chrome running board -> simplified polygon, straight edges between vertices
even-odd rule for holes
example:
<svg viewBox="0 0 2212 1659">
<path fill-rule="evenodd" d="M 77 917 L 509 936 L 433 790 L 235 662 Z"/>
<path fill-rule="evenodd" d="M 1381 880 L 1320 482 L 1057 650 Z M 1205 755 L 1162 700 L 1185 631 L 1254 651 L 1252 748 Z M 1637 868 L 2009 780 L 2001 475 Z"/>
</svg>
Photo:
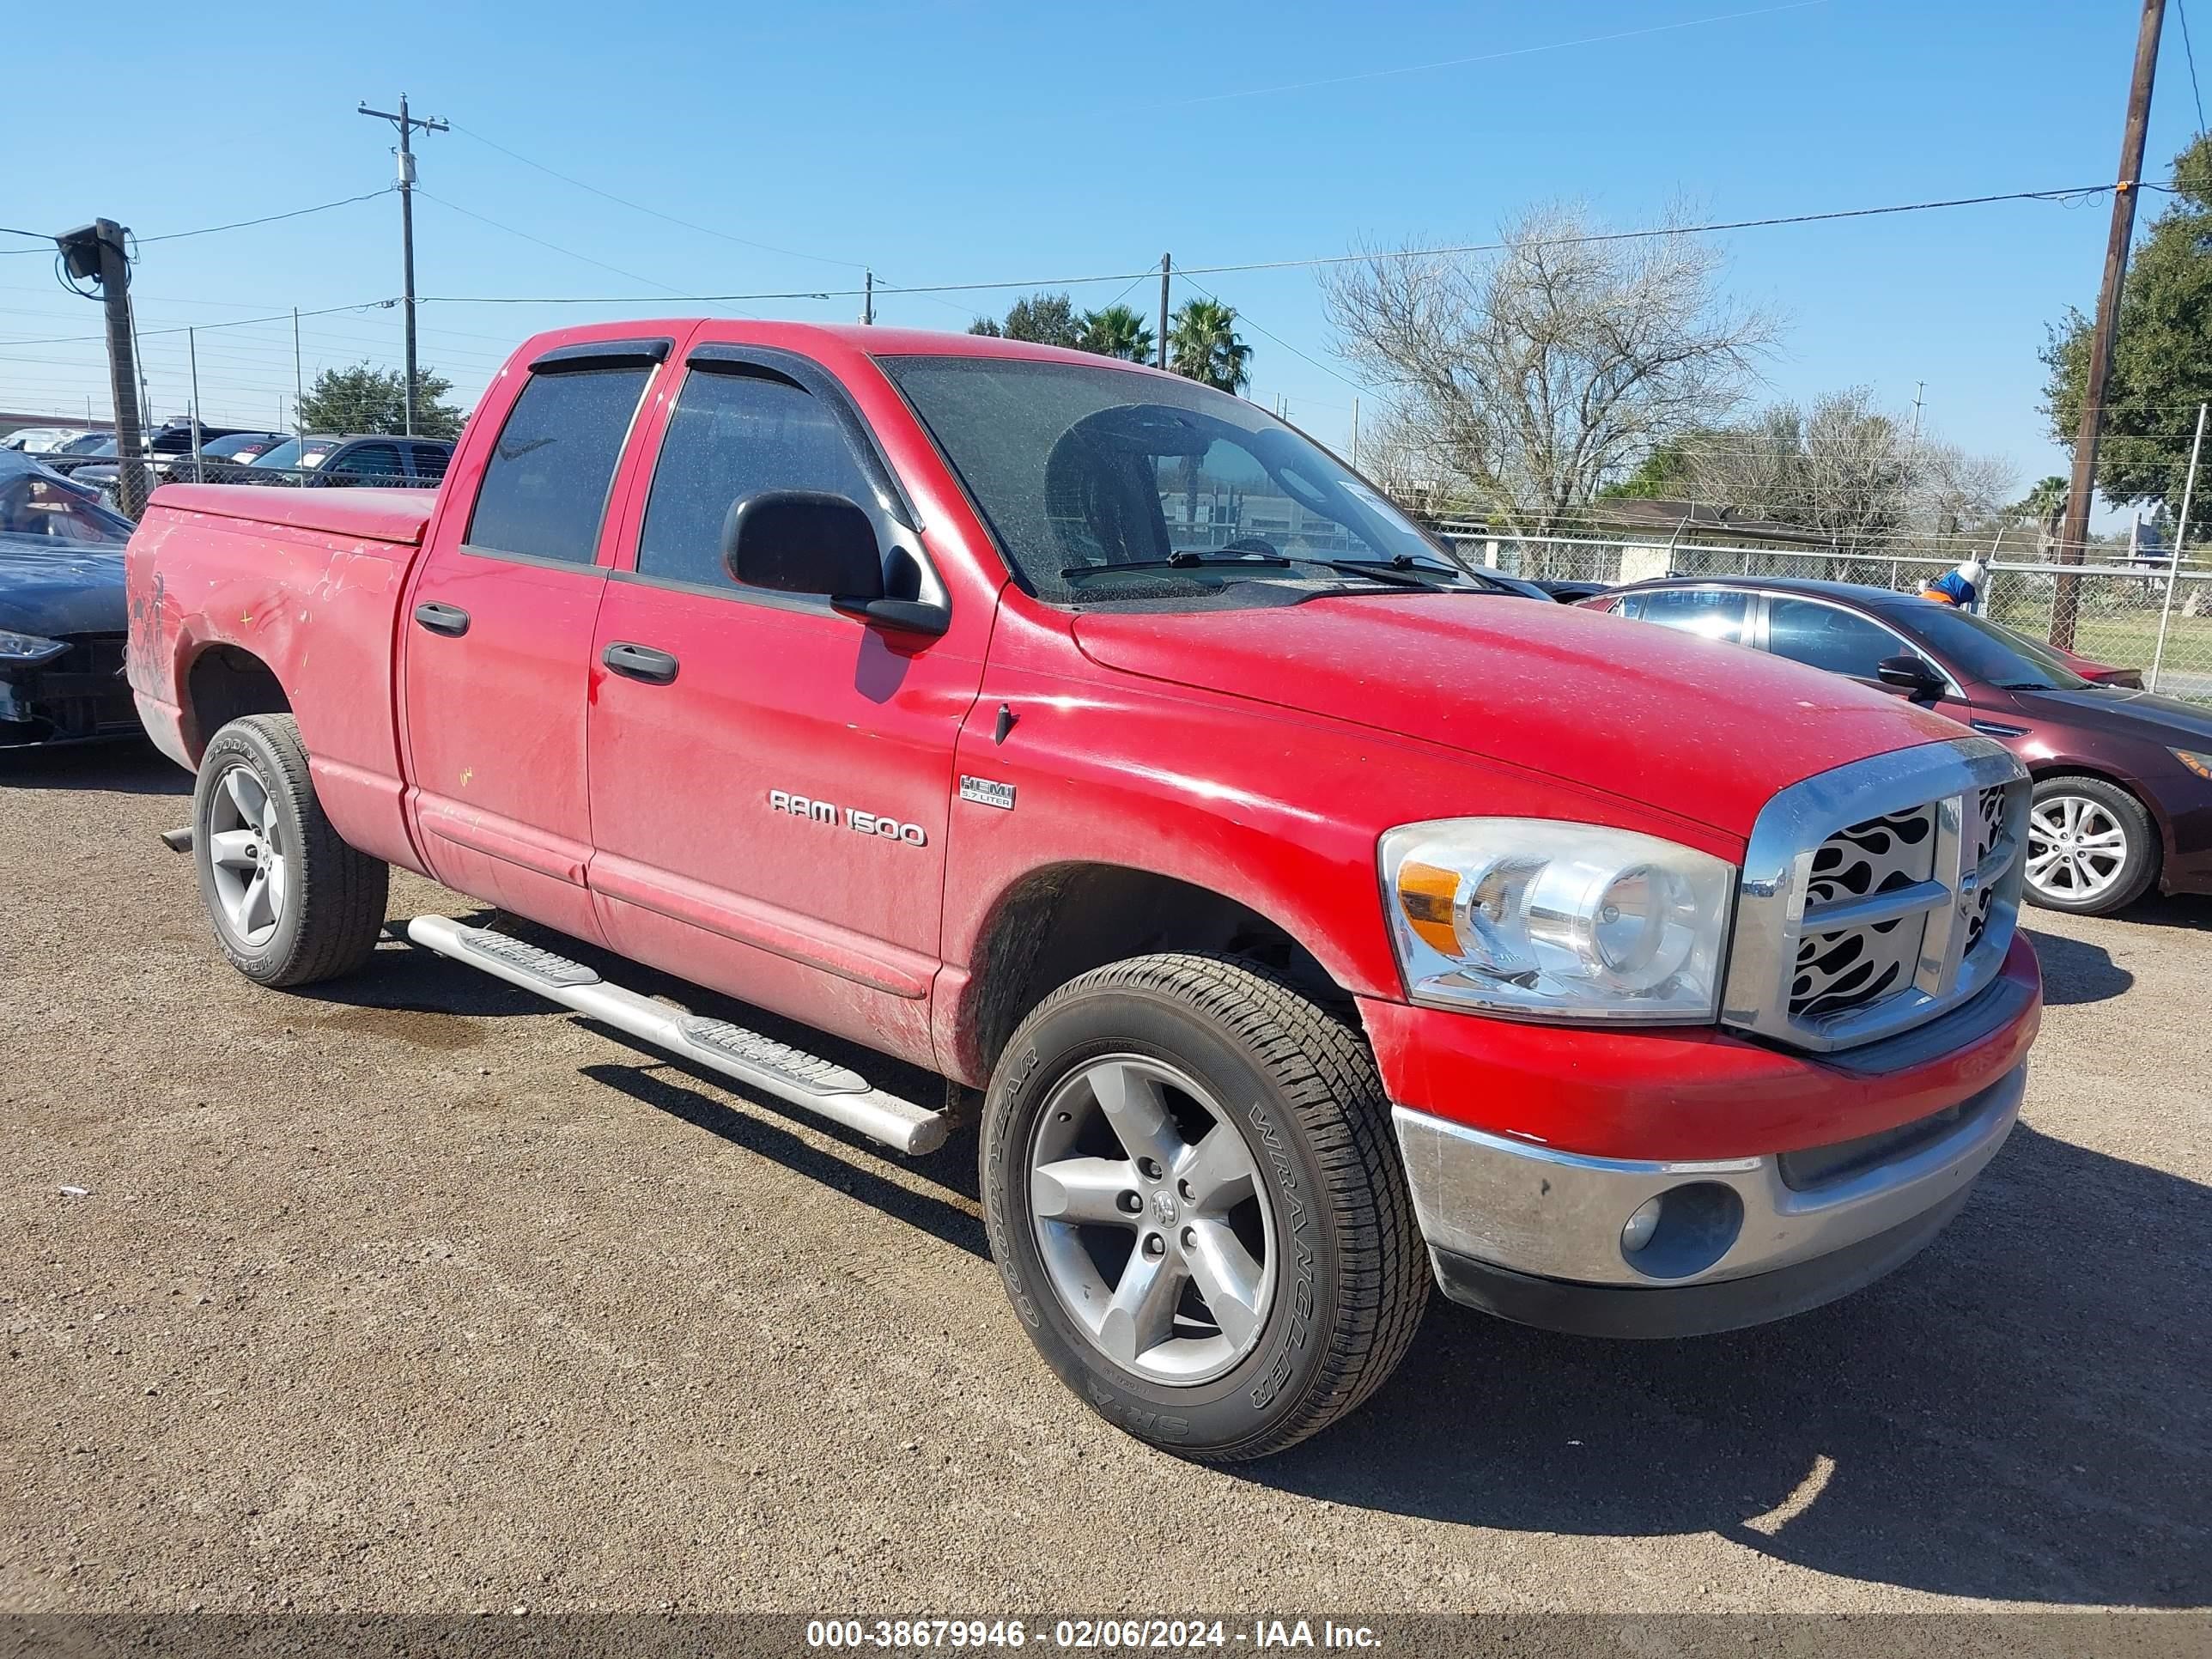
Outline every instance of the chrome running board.
<svg viewBox="0 0 2212 1659">
<path fill-rule="evenodd" d="M 860 1073 L 728 1022 L 696 1017 L 610 982 L 583 964 L 499 933 L 463 926 L 447 916 L 424 915 L 410 921 L 405 932 L 412 942 L 586 1015 L 672 1054 L 714 1069 L 757 1091 L 822 1116 L 911 1156 L 934 1151 L 945 1142 L 949 1127 L 945 1115 L 872 1086 Z"/>
</svg>

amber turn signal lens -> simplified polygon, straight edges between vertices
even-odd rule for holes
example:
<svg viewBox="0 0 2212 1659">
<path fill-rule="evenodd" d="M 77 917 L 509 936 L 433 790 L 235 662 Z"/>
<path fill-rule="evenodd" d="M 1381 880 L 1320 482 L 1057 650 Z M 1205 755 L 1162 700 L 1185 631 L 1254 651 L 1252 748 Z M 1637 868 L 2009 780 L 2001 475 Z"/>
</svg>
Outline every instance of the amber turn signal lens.
<svg viewBox="0 0 2212 1659">
<path fill-rule="evenodd" d="M 2185 767 L 2201 778 L 2212 781 L 2212 755 L 2176 749 L 2171 750 Z"/>
<path fill-rule="evenodd" d="M 1458 956 L 1461 950 L 1452 917 L 1460 878 L 1457 872 L 1409 860 L 1398 872 L 1398 896 L 1401 906 L 1414 933 L 1432 948 L 1447 956 Z"/>
</svg>

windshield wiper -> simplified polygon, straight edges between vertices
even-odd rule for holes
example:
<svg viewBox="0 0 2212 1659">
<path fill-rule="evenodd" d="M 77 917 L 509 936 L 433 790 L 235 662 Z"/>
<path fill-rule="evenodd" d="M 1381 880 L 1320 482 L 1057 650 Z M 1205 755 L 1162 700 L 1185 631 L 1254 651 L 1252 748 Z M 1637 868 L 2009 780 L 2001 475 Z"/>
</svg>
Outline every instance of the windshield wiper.
<svg viewBox="0 0 2212 1659">
<path fill-rule="evenodd" d="M 1430 588 L 1448 587 L 1469 591 L 1488 592 L 1455 569 L 1413 559 L 1411 556 L 1400 554 L 1387 561 L 1321 558 L 1306 558 L 1297 561 L 1343 573 L 1367 577 L 1395 586 Z"/>
<path fill-rule="evenodd" d="M 1289 568 L 1293 561 L 1277 556 L 1241 555 L 1223 556 L 1182 550 L 1165 557 L 1066 568 L 1060 572 L 1061 578 L 1070 580 L 1110 573 L 1161 569 L 1200 568 Z"/>
</svg>

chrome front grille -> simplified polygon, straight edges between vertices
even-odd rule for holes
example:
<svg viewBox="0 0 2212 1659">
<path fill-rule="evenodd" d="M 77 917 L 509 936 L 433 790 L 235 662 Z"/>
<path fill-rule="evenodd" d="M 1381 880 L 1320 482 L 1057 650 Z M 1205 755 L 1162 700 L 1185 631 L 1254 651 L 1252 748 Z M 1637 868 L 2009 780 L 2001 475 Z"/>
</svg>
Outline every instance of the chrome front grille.
<svg viewBox="0 0 2212 1659">
<path fill-rule="evenodd" d="M 1921 940 L 1910 916 L 1896 915 L 1884 921 L 1800 934 L 1788 1005 L 1792 1019 L 1805 1020 L 1865 1006 L 1891 993 L 1911 978 Z M 1806 909 L 1813 914 L 1857 900 L 1912 890 L 1932 878 L 1938 814 L 1930 804 L 1847 826 L 1830 836 L 1815 850 L 1807 881 Z"/>
<path fill-rule="evenodd" d="M 1839 1049 L 1905 1031 L 1968 1000 L 1994 976 L 2012 939 L 2021 890 L 2028 781 L 2016 761 L 1986 738 L 1965 738 L 1882 755 L 1813 777 L 1778 793 L 1759 817 L 1746 856 L 1723 1017 L 1725 1023 L 1808 1048 Z"/>
</svg>

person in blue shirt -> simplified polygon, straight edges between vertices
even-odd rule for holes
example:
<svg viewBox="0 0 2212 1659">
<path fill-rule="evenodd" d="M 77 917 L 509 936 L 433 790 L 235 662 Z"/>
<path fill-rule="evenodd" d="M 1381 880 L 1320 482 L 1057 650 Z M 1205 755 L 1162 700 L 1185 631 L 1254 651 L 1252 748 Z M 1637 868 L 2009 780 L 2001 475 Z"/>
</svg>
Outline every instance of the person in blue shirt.
<svg viewBox="0 0 2212 1659">
<path fill-rule="evenodd" d="M 1985 568 L 1978 560 L 1969 557 L 1951 571 L 1923 585 L 1920 598 L 1969 610 L 1978 602 L 1980 586 L 1985 577 Z"/>
</svg>

